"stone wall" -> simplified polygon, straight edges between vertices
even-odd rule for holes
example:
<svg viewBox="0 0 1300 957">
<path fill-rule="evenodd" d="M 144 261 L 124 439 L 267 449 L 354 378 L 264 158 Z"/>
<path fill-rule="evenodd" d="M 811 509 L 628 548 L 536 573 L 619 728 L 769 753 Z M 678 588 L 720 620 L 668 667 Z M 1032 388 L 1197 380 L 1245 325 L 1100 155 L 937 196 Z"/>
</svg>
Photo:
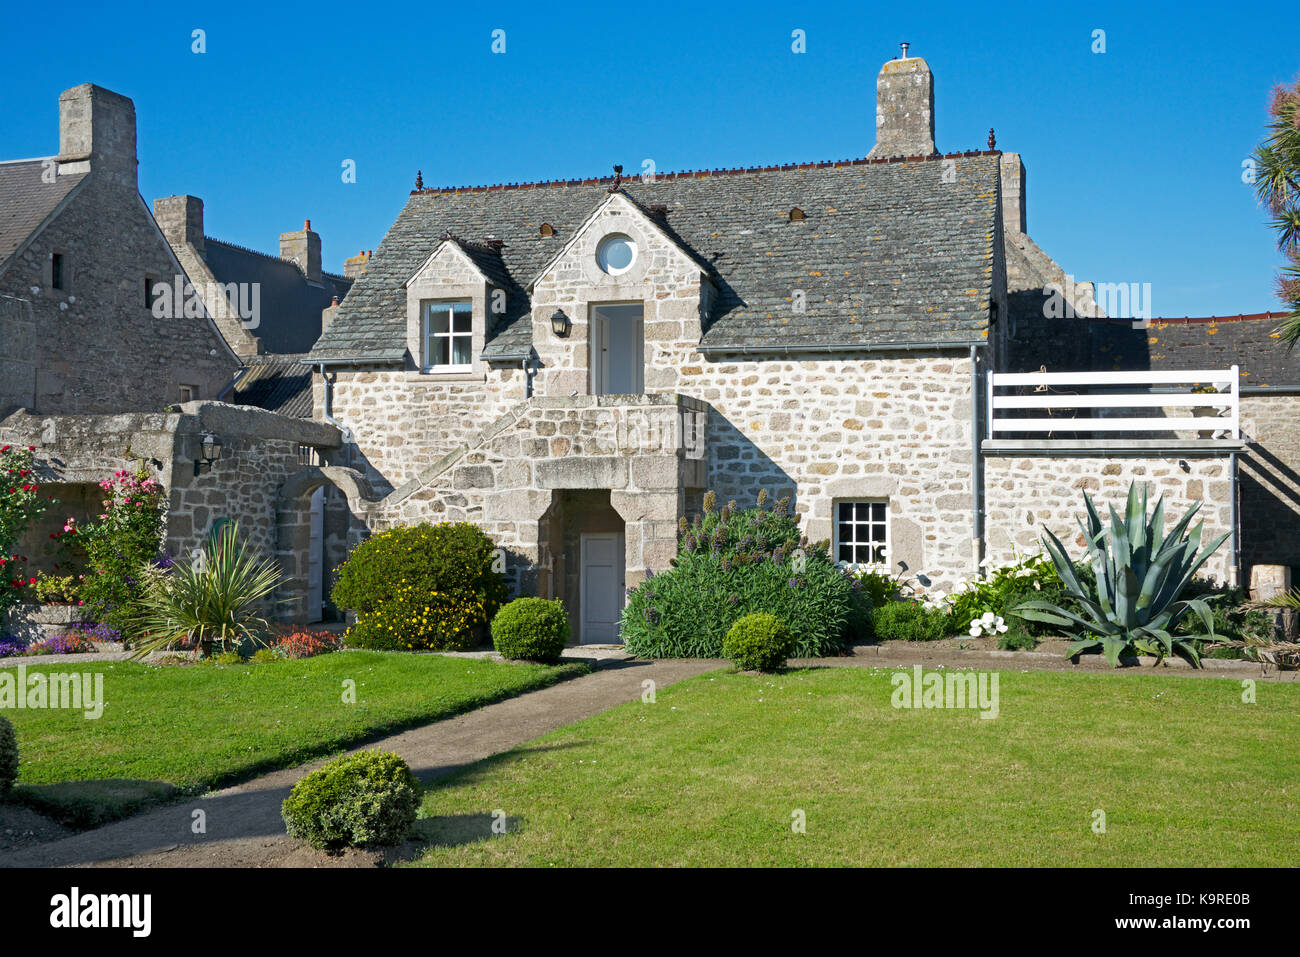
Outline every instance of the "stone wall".
<svg viewBox="0 0 1300 957">
<path fill-rule="evenodd" d="M 1060 538 L 1074 559 L 1084 554 L 1084 540 L 1076 520 L 1084 516 L 1083 492 L 1088 492 L 1104 518 L 1111 503 L 1122 513 L 1131 480 L 1147 484 L 1150 509 L 1159 495 L 1164 494 L 1167 530 L 1193 503 L 1204 501 L 1198 517 L 1206 522 L 1202 538 L 1205 543 L 1231 529 L 1231 489 L 1227 457 L 1140 457 L 1077 453 L 1058 456 L 1012 454 L 985 456 L 987 533 L 986 553 L 991 567 L 1006 564 L 1020 557 L 1044 551 L 1041 541 L 1044 525 Z M 1200 573 L 1227 581 L 1231 562 L 1231 540 L 1222 545 Z"/>
<path fill-rule="evenodd" d="M 1244 575 L 1254 564 L 1281 564 L 1300 569 L 1300 395 L 1276 394 L 1242 396 L 1241 403 L 1241 428 L 1248 447 L 1240 462 L 1240 510 Z"/>
<path fill-rule="evenodd" d="M 39 480 L 57 497 L 61 488 L 79 492 L 84 485 L 108 478 L 118 469 L 144 469 L 167 489 L 168 512 L 164 548 L 174 556 L 192 554 L 221 520 L 238 522 L 242 534 L 267 557 L 277 554 L 282 516 L 278 494 L 289 479 L 306 469 L 313 449 L 329 453 L 340 448 L 340 434 L 333 426 L 283 416 L 254 408 L 199 401 L 172 407 L 168 412 L 146 414 L 41 416 L 17 412 L 0 422 L 0 445 L 8 443 L 34 446 Z M 214 433 L 222 443 L 222 454 L 210 469 L 194 475 L 194 465 L 204 433 Z M 51 511 L 48 518 L 60 525 L 65 516 Z"/>
</svg>

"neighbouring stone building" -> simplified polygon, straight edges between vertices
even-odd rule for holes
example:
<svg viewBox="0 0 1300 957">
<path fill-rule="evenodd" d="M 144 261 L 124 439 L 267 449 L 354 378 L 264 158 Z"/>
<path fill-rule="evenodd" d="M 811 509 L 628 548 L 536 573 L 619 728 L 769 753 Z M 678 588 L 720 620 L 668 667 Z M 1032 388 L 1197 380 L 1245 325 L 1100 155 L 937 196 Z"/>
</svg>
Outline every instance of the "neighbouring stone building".
<svg viewBox="0 0 1300 957">
<path fill-rule="evenodd" d="M 337 427 L 311 421 L 311 374 L 300 362 L 351 285 L 351 278 L 320 271 L 320 238 L 308 227 L 281 237 L 281 257 L 266 256 L 203 236 L 202 202 L 188 195 L 158 200 L 156 221 L 138 191 L 134 106 L 125 96 L 88 84 L 66 91 L 59 99 L 60 152 L 56 156 L 0 163 L 0 444 L 33 445 L 43 491 L 59 503 L 16 545 L 29 575 L 53 567 L 48 537 L 70 516 L 83 523 L 99 514 L 102 495 L 97 483 L 119 469 L 145 470 L 167 487 L 168 515 L 164 547 L 173 557 L 189 554 L 223 521 L 237 521 L 249 540 L 268 554 L 278 554 L 282 528 L 303 528 L 304 576 L 288 615 L 319 619 L 324 599 L 324 569 L 342 560 L 351 523 L 344 491 L 335 492 L 331 509 L 323 485 L 366 497 L 343 476 L 317 481 L 285 505 L 279 498 L 291 479 L 320 475 L 323 457 L 342 442 Z M 204 459 L 204 438 L 216 438 L 222 453 L 214 462 Z M 364 269 L 364 254 L 349 269 Z"/>
<path fill-rule="evenodd" d="M 138 191 L 135 113 L 131 100 L 89 83 L 64 91 L 59 100 L 59 152 L 53 156 L 0 163 L 0 418 L 19 407 L 48 414 L 150 411 L 183 399 L 215 398 L 232 380 L 241 362 L 207 314 L 181 311 L 168 318 L 154 317 L 150 286 L 183 272 Z"/>
<path fill-rule="evenodd" d="M 991 374 L 1102 369 L 1092 327 L 1109 323 L 1090 283 L 1077 283 L 1027 236 L 1026 170 L 1018 154 L 988 150 L 936 154 L 932 78 L 925 60 L 906 56 L 886 64 L 878 79 L 877 144 L 865 160 L 483 187 L 417 188 L 307 360 L 316 368 L 316 413 L 345 430 L 345 446 L 330 461 L 363 475 L 378 498 L 352 507 L 369 529 L 422 520 L 475 521 L 509 550 L 518 586 L 567 600 L 578 641 L 615 640 L 623 590 L 670 562 L 678 518 L 695 510 L 705 489 L 746 505 L 762 489 L 791 499 L 812 539 L 829 539 L 837 556 L 851 561 L 886 560 L 938 594 L 977 574 L 980 565 L 1037 550 L 1043 524 L 1073 539 L 1083 489 L 1111 499 L 1141 479 L 1177 510 L 1204 498 L 1207 536 L 1233 528 L 1240 442 L 1216 429 L 1137 440 L 1102 420 L 1115 410 L 1074 409 L 1070 432 L 992 431 L 991 414 L 1029 388 L 995 394 Z M 1291 561 L 1277 539 L 1241 540 L 1250 516 L 1207 569 L 1226 580 L 1246 561 Z M 1242 357 L 1203 355 L 1181 369 L 1225 368 Z M 1296 502 L 1283 496 L 1284 527 L 1295 529 Z M 1066 306 L 1071 321 L 1051 320 L 1053 300 Z M 1261 446 L 1279 448 L 1272 424 Z"/>
</svg>

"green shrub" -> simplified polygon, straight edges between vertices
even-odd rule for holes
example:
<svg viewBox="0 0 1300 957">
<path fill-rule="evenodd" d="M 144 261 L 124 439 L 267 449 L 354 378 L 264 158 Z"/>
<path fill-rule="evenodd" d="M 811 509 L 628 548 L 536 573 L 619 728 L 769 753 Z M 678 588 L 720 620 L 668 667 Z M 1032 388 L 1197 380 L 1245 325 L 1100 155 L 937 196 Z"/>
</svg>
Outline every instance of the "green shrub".
<svg viewBox="0 0 1300 957">
<path fill-rule="evenodd" d="M 256 663 L 270 663 L 282 660 L 280 655 L 274 650 L 270 648 L 259 648 L 252 656 L 252 660 Z"/>
<path fill-rule="evenodd" d="M 1010 624 L 1007 632 L 998 637 L 997 646 L 1000 650 L 1010 651 L 1021 650 L 1027 651 L 1032 650 L 1037 644 L 1037 640 L 1026 627 L 1023 622 L 1017 621 Z"/>
<path fill-rule="evenodd" d="M 497 612 L 491 623 L 491 632 L 495 649 L 506 658 L 542 661 L 553 661 L 558 659 L 570 640 L 570 624 L 562 602 L 533 597 L 525 597 L 509 602 Z"/>
<path fill-rule="evenodd" d="M 888 603 L 874 611 L 873 622 L 876 638 L 881 641 L 895 640 L 910 641 L 930 641 L 942 639 L 950 634 L 948 616 L 942 611 L 931 608 L 919 601 L 907 599 Z"/>
<path fill-rule="evenodd" d="M 0 716 L 0 797 L 6 796 L 17 779 L 19 764 L 19 757 L 16 736 L 13 726 L 7 718 Z"/>
<path fill-rule="evenodd" d="M 754 613 L 745 616 L 736 621 L 727 632 L 722 645 L 723 656 L 731 660 L 740 671 L 774 671 L 784 666 L 794 646 L 793 638 L 785 624 L 773 615 L 762 613 Z"/>
<path fill-rule="evenodd" d="M 368 751 L 343 756 L 308 774 L 297 783 L 282 806 L 282 814 L 289 835 L 322 849 L 346 846 L 391 845 L 402 842 L 415 820 L 420 798 L 420 787 L 406 763 L 397 755 L 390 752 Z"/>
<path fill-rule="evenodd" d="M 506 597 L 505 581 L 495 566 L 497 553 L 490 538 L 480 529 L 469 523 L 425 524 L 388 529 L 357 546 L 340 569 L 331 597 L 338 607 L 356 612 L 358 618 L 345 637 L 350 646 L 394 650 L 464 650 L 484 638 L 487 626 Z"/>
<path fill-rule="evenodd" d="M 243 663 L 245 659 L 235 652 L 220 652 L 210 659 L 217 664 L 226 665 L 238 665 Z"/>
<path fill-rule="evenodd" d="M 787 514 L 788 500 L 783 499 L 767 510 L 761 495 L 759 507 L 738 513 L 731 503 L 715 513 L 711 493 L 706 498 L 704 515 L 692 524 L 683 519 L 678 552 L 669 570 L 651 576 L 631 591 L 621 619 L 620 633 L 629 652 L 647 658 L 692 657 L 722 657 L 722 641 L 733 624 L 748 613 L 765 612 L 784 620 L 795 641 L 793 656 L 813 657 L 839 653 L 853 638 L 854 597 L 851 581 L 831 562 L 827 543 L 810 544 L 799 536 L 797 519 Z"/>
</svg>

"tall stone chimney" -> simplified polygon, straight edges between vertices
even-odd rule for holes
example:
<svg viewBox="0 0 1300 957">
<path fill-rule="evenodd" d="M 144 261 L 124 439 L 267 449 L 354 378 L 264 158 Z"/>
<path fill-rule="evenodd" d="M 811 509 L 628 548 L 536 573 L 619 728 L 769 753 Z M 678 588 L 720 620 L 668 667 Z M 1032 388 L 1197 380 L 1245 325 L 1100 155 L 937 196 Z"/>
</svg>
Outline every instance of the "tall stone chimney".
<svg viewBox="0 0 1300 957">
<path fill-rule="evenodd" d="M 92 84 L 84 84 L 62 92 L 59 101 L 60 152 L 57 161 L 60 172 L 71 173 L 90 171 L 102 181 L 113 182 L 133 190 L 138 189 L 135 110 L 131 99 Z"/>
<path fill-rule="evenodd" d="M 902 57 L 884 63 L 877 78 L 876 143 L 868 158 L 888 158 L 931 155 L 935 153 L 933 78 L 925 59 L 908 55 L 908 44 L 902 44 Z"/>
<path fill-rule="evenodd" d="M 1026 172 L 1020 155 L 1016 153 L 1004 153 L 1000 158 L 1001 185 L 1004 228 L 1027 234 L 1027 220 L 1025 194 Z"/>
<path fill-rule="evenodd" d="M 321 241 L 319 235 L 312 230 L 310 220 L 306 220 L 302 231 L 280 234 L 280 258 L 295 262 L 302 270 L 309 282 L 320 285 L 322 281 Z"/>
<path fill-rule="evenodd" d="M 168 242 L 173 247 L 191 244 L 201 258 L 206 255 L 204 237 L 204 205 L 200 198 L 188 195 L 181 195 L 155 199 L 153 205 L 153 215 Z"/>
</svg>

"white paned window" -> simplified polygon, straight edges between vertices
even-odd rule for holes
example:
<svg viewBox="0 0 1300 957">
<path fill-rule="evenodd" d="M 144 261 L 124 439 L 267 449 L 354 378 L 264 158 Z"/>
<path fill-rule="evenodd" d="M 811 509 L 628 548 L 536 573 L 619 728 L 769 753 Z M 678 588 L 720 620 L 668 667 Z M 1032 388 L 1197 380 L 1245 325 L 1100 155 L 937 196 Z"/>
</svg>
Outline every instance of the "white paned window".
<svg viewBox="0 0 1300 957">
<path fill-rule="evenodd" d="M 472 367 L 472 308 L 470 302 L 426 302 L 423 306 L 424 365 L 425 371 L 465 371 Z"/>
<path fill-rule="evenodd" d="M 883 501 L 847 502 L 836 503 L 835 542 L 836 560 L 856 564 L 878 564 L 885 565 L 889 564 L 888 503 Z"/>
</svg>

